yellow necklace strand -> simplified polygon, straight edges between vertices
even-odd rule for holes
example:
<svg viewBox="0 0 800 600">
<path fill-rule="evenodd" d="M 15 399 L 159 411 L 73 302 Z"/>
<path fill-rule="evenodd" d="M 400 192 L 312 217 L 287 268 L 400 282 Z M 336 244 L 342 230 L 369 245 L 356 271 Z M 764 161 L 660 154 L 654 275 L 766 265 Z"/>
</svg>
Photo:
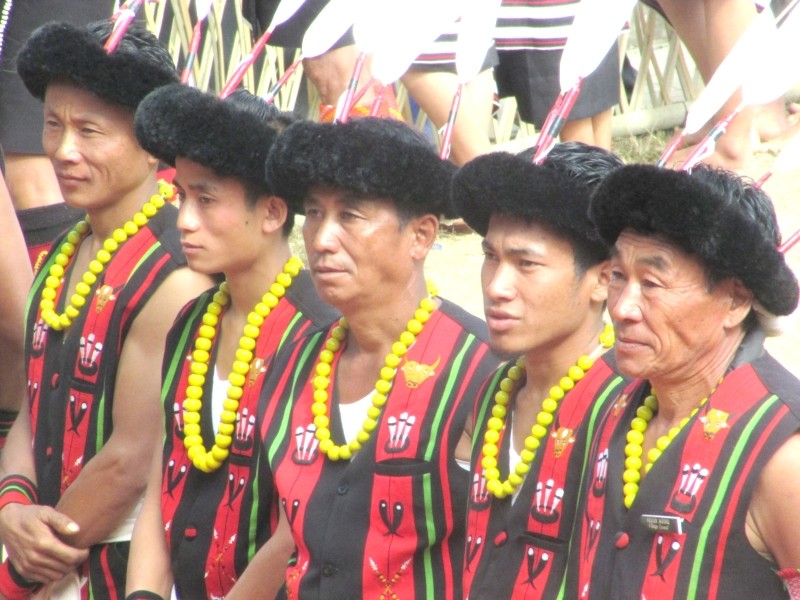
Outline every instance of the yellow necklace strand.
<svg viewBox="0 0 800 600">
<path fill-rule="evenodd" d="M 547 434 L 562 399 L 588 371 L 602 352 L 614 345 L 614 331 L 612 325 L 606 324 L 604 331 L 600 334 L 598 347 L 589 355 L 582 355 L 557 385 L 552 387 L 539 412 L 530 433 L 524 441 L 524 447 L 520 454 L 520 461 L 505 481 L 501 481 L 497 458 L 499 451 L 498 444 L 501 432 L 506 426 L 507 407 L 517 384 L 524 374 L 525 357 L 518 358 L 514 366 L 510 368 L 506 377 L 500 383 L 500 388 L 494 397 L 494 403 L 484 437 L 482 464 L 487 490 L 499 499 L 511 496 L 524 479 L 529 470 L 543 439 Z"/>
<path fill-rule="evenodd" d="M 239 402 L 243 395 L 243 389 L 254 353 L 261 326 L 286 292 L 302 268 L 302 260 L 292 256 L 285 264 L 275 281 L 248 315 L 228 380 L 229 385 L 214 444 L 210 450 L 205 449 L 200 426 L 203 390 L 208 370 L 213 339 L 217 333 L 220 314 L 229 301 L 229 291 L 227 281 L 221 283 L 203 317 L 194 347 L 183 407 L 184 411 L 184 444 L 189 458 L 197 469 L 209 473 L 219 468 L 228 456 L 239 408 Z"/>
<path fill-rule="evenodd" d="M 71 261 L 80 243 L 90 230 L 89 218 L 79 221 L 67 235 L 60 247 L 51 267 L 41 294 L 40 305 L 41 317 L 50 328 L 59 331 L 69 328 L 77 317 L 85 304 L 93 286 L 116 250 L 129 238 L 135 235 L 166 203 L 174 194 L 173 186 L 163 181 L 159 181 L 159 192 L 151 197 L 135 215 L 120 228 L 114 230 L 111 236 L 104 240 L 103 245 L 76 286 L 75 291 L 63 313 L 55 313 L 55 301 L 60 287 L 64 284 L 65 270 Z"/>
<path fill-rule="evenodd" d="M 632 420 L 630 429 L 626 435 L 625 458 L 625 469 L 623 473 L 623 487 L 624 503 L 627 509 L 631 507 L 639 490 L 641 475 L 644 436 L 650 421 L 658 411 L 658 400 L 655 390 L 651 390 L 651 394 L 646 397 L 642 406 L 637 408 L 636 415 Z M 701 407 L 707 403 L 709 397 L 716 391 L 716 386 L 708 396 L 702 399 L 696 408 L 692 410 L 689 416 L 681 419 L 678 426 L 672 427 L 668 432 L 657 439 L 656 445 L 647 452 L 647 462 L 644 466 L 645 474 L 649 473 L 653 465 L 674 439 Z"/>
<path fill-rule="evenodd" d="M 381 414 L 401 359 L 411 346 L 436 307 L 432 297 L 437 295 L 432 283 L 428 283 L 428 295 L 422 299 L 412 319 L 408 321 L 406 329 L 392 346 L 392 351 L 386 355 L 384 365 L 381 369 L 379 378 L 376 382 L 367 415 L 354 439 L 343 445 L 338 445 L 333 442 L 329 426 L 328 406 L 331 366 L 336 354 L 341 348 L 341 343 L 346 339 L 348 326 L 345 319 L 341 318 L 338 325 L 332 329 L 331 333 L 319 355 L 312 384 L 314 389 L 313 395 L 312 412 L 320 451 L 333 461 L 348 460 L 368 442 Z"/>
</svg>

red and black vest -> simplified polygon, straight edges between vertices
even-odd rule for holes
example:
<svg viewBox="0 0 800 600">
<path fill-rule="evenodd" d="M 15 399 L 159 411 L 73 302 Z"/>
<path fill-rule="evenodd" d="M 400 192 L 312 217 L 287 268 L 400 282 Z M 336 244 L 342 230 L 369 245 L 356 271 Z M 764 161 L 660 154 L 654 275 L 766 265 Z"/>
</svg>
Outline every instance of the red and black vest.
<svg viewBox="0 0 800 600">
<path fill-rule="evenodd" d="M 471 484 L 468 513 L 464 579 L 465 597 L 472 599 L 553 599 L 561 587 L 566 568 L 570 537 L 572 532 L 580 486 L 586 462 L 587 443 L 609 403 L 614 401 L 623 387 L 623 378 L 616 372 L 612 356 L 601 358 L 562 400 L 549 434 L 542 443 L 514 502 L 510 498 L 498 499 L 488 492 L 482 466 L 484 435 L 499 384 L 515 361 L 507 363 L 489 380 L 476 407 Z M 508 420 L 499 440 L 498 464 L 503 480 L 508 476 L 510 438 Z"/>
<path fill-rule="evenodd" d="M 338 315 L 319 299 L 306 271 L 301 271 L 278 304 L 263 323 L 239 407 L 239 415 L 229 456 L 220 468 L 211 473 L 203 473 L 192 466 L 183 444 L 183 403 L 198 328 L 216 289 L 209 290 L 185 308 L 168 336 L 163 373 L 164 388 L 165 440 L 163 456 L 162 515 L 171 557 L 172 571 L 177 593 L 180 598 L 221 598 L 227 594 L 255 553 L 269 538 L 278 519 L 271 475 L 260 468 L 267 461 L 261 434 L 262 426 L 272 420 L 274 405 L 269 394 L 261 395 L 262 385 L 272 365 L 274 355 L 284 345 L 329 325 Z M 203 440 L 214 440 L 217 425 L 211 422 L 211 402 L 205 401 L 200 412 Z M 204 398 L 211 398 L 212 376 L 206 378 Z M 216 346 L 213 346 L 210 365 L 216 365 Z M 224 378 L 230 369 L 229 365 L 219 370 Z"/>
<path fill-rule="evenodd" d="M 319 454 L 311 409 L 313 390 L 310 374 L 326 337 L 323 333 L 292 349 L 267 386 L 281 395 L 283 404 L 267 437 L 269 459 L 283 509 L 290 523 L 298 552 L 287 570 L 287 589 L 289 598 L 345 598 L 462 599 L 461 581 L 468 472 L 457 465 L 454 454 L 468 414 L 482 383 L 497 365 L 484 340 L 483 323 L 446 301 L 435 311 L 400 364 L 378 424 L 369 441 L 350 461 L 332 461 Z M 330 413 L 332 437 L 337 444 L 345 443 L 339 412 L 335 407 Z M 334 408 L 336 403 L 336 354 L 331 381 Z"/>
<path fill-rule="evenodd" d="M 637 497 L 629 510 L 624 508 L 622 486 L 625 438 L 636 409 L 649 391 L 648 382 L 634 381 L 610 410 L 595 437 L 591 451 L 592 469 L 588 474 L 575 541 L 576 551 L 571 559 L 567 598 L 630 600 L 670 598 L 691 599 L 766 598 L 789 598 L 776 572 L 777 567 L 752 549 L 745 533 L 745 518 L 761 471 L 779 447 L 800 429 L 800 382 L 765 352 L 757 358 L 729 370 L 714 394 L 670 444 L 641 483 Z"/>
<path fill-rule="evenodd" d="M 63 492 L 104 445 L 112 433 L 112 416 L 118 364 L 122 348 L 133 321 L 164 279 L 175 270 L 185 265 L 176 228 L 177 209 L 167 204 L 134 236 L 121 245 L 95 283 L 85 305 L 71 327 L 61 332 L 52 330 L 41 320 L 39 304 L 42 290 L 55 256 L 52 252 L 35 277 L 28 300 L 26 316 L 26 356 L 28 395 L 33 436 L 33 448 L 40 503 L 55 506 Z M 74 290 L 61 286 L 55 299 L 57 311 L 62 313 Z M 72 263 L 66 267 L 65 281 L 69 279 Z M 63 235 L 52 247 L 59 248 Z"/>
</svg>

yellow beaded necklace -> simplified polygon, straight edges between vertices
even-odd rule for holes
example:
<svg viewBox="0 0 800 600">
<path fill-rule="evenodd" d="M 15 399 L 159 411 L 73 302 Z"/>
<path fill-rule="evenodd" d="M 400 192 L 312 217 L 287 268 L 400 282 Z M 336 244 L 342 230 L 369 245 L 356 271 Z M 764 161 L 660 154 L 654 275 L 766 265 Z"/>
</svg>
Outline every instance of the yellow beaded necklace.
<svg viewBox="0 0 800 600">
<path fill-rule="evenodd" d="M 166 203 L 174 194 L 173 186 L 163 181 L 159 181 L 159 192 L 151 197 L 135 215 L 120 228 L 114 230 L 111 236 L 107 238 L 77 285 L 69 303 L 61 314 L 55 312 L 55 302 L 59 288 L 64 284 L 65 270 L 71 261 L 80 243 L 90 230 L 89 218 L 79 221 L 67 235 L 60 247 L 51 267 L 41 294 L 40 305 L 41 317 L 50 328 L 59 331 L 69 328 L 85 304 L 93 286 L 116 250 L 129 238 L 135 235 Z"/>
<path fill-rule="evenodd" d="M 303 266 L 300 259 L 291 257 L 277 276 L 275 281 L 247 317 L 228 381 L 229 385 L 214 444 L 210 451 L 205 449 L 200 426 L 203 388 L 208 370 L 213 339 L 216 335 L 220 314 L 229 301 L 229 294 L 227 280 L 221 283 L 203 317 L 194 348 L 183 406 L 184 412 L 184 444 L 188 456 L 197 469 L 209 473 L 219 468 L 228 456 L 244 386 L 262 324 L 284 295 Z"/>
<path fill-rule="evenodd" d="M 497 460 L 499 452 L 498 443 L 500 435 L 506 424 L 507 408 L 517 383 L 522 377 L 525 362 L 522 356 L 509 370 L 507 375 L 500 383 L 500 388 L 496 394 L 484 438 L 482 466 L 484 470 L 487 490 L 499 499 L 512 495 L 530 469 L 542 439 L 546 436 L 562 399 L 588 371 L 602 352 L 614 344 L 613 325 L 607 324 L 600 335 L 598 347 L 589 355 L 582 355 L 558 384 L 550 389 L 530 433 L 524 441 L 524 448 L 520 454 L 520 461 L 505 481 L 501 481 Z"/>
<path fill-rule="evenodd" d="M 412 319 L 408 321 L 406 329 L 392 346 L 392 351 L 386 355 L 384 366 L 380 371 L 380 376 L 375 385 L 367 415 L 354 439 L 343 445 L 338 445 L 333 442 L 329 428 L 328 406 L 331 366 L 336 352 L 340 350 L 342 342 L 346 339 L 348 326 L 345 319 L 341 318 L 338 325 L 333 328 L 319 356 L 312 385 L 314 389 L 312 411 L 320 451 L 333 461 L 348 460 L 368 442 L 381 414 L 401 359 L 412 345 L 436 306 L 431 296 L 436 296 L 436 291 L 429 282 L 428 287 L 429 296 L 423 297 Z"/>
<path fill-rule="evenodd" d="M 637 408 L 636 415 L 632 420 L 630 429 L 626 435 L 625 458 L 625 469 L 623 473 L 623 487 L 624 503 L 627 509 L 631 507 L 639 490 L 641 475 L 644 436 L 650 421 L 658 411 L 658 400 L 655 390 L 651 390 L 651 394 L 646 397 L 642 406 Z M 696 408 L 691 411 L 690 416 L 682 419 L 677 426 L 671 428 L 668 432 L 657 439 L 655 446 L 648 451 L 647 456 L 648 463 L 644 465 L 645 474 L 649 473 L 653 465 L 678 434 L 703 405 L 707 403 L 709 397 L 716 391 L 716 386 L 708 396 L 702 399 Z"/>
</svg>

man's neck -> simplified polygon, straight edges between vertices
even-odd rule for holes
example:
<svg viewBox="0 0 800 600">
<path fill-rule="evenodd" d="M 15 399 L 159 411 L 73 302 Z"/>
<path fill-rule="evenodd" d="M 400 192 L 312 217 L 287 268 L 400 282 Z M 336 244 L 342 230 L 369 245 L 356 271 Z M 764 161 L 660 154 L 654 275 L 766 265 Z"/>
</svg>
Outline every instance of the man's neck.
<svg viewBox="0 0 800 600">
<path fill-rule="evenodd" d="M 525 385 L 521 391 L 519 401 L 540 402 L 548 396 L 550 388 L 558 385 L 560 380 L 567 375 L 569 368 L 577 364 L 578 358 L 584 355 L 599 355 L 601 351 L 599 337 L 604 328 L 603 320 L 599 317 L 589 320 L 567 337 L 552 345 L 535 348 L 525 354 Z"/>
</svg>

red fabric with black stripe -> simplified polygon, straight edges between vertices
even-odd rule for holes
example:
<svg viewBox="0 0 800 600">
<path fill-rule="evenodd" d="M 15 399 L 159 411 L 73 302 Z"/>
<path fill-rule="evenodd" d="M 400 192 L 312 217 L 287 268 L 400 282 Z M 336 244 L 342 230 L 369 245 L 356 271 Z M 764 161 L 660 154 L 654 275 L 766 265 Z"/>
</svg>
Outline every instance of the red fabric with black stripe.
<svg viewBox="0 0 800 600">
<path fill-rule="evenodd" d="M 262 424 L 272 422 L 274 405 L 269 394 L 261 395 L 262 385 L 269 372 L 275 354 L 283 343 L 291 343 L 331 323 L 336 317 L 335 312 L 319 300 L 307 272 L 303 270 L 294 280 L 286 294 L 262 324 L 251 367 L 239 406 L 239 416 L 230 455 L 220 468 L 212 473 L 203 473 L 192 466 L 183 444 L 183 401 L 190 371 L 190 358 L 202 319 L 216 289 L 210 290 L 186 307 L 170 332 L 165 353 L 163 380 L 172 383 L 163 395 L 166 427 L 163 457 L 162 516 L 170 550 L 173 576 L 178 596 L 184 598 L 219 598 L 227 594 L 256 551 L 267 541 L 277 522 L 277 511 L 271 477 L 261 474 L 259 467 L 266 460 L 261 439 Z M 211 420 L 211 402 L 206 399 L 200 412 L 203 440 L 213 440 L 218 425 Z M 212 348 L 210 370 L 216 368 L 223 378 L 230 370 L 230 365 L 216 365 L 216 348 Z M 204 399 L 212 398 L 212 377 L 208 376 L 204 389 Z"/>
<path fill-rule="evenodd" d="M 276 378 L 275 390 L 282 394 L 283 407 L 277 413 L 267 439 L 267 450 L 281 501 L 289 520 L 298 552 L 287 572 L 288 597 L 384 597 L 454 599 L 463 597 L 461 581 L 468 472 L 455 463 L 455 451 L 469 410 L 481 384 L 497 364 L 484 339 L 483 324 L 444 300 L 402 360 L 373 436 L 350 461 L 331 461 L 319 454 L 311 410 L 313 391 L 310 374 L 326 336 L 315 337 L 289 354 L 277 373 L 292 372 L 292 376 Z M 332 438 L 337 444 L 345 443 L 337 401 L 335 377 L 338 353 L 331 378 L 334 408 L 330 412 Z"/>
<path fill-rule="evenodd" d="M 629 511 L 622 503 L 622 476 L 625 438 L 636 409 L 650 388 L 639 380 L 628 387 L 629 402 L 615 418 L 608 418 L 592 450 L 593 461 L 607 461 L 607 481 L 600 494 L 592 494 L 593 485 L 588 486 L 579 550 L 575 553 L 574 590 L 567 591 L 593 598 L 785 598 L 787 594 L 775 572 L 777 568 L 753 549 L 745 533 L 745 517 L 761 471 L 778 448 L 800 428 L 800 382 L 766 353 L 751 362 L 745 362 L 730 370 L 708 402 L 670 444 L 640 485 L 639 493 Z M 682 531 L 658 531 L 645 525 L 642 515 L 655 515 L 681 522 Z"/>
<path fill-rule="evenodd" d="M 568 546 L 573 527 L 580 484 L 584 474 L 587 442 L 596 426 L 597 417 L 612 403 L 616 401 L 623 388 L 623 378 L 616 372 L 613 357 L 601 358 L 562 400 L 553 423 L 542 443 L 515 500 L 508 498 L 500 500 L 488 493 L 482 467 L 484 434 L 500 381 L 516 361 L 510 361 L 490 380 L 476 409 L 476 433 L 474 437 L 471 485 L 467 524 L 467 540 L 464 577 L 465 593 L 473 600 L 481 598 L 553 598 L 558 594 L 566 568 Z M 510 438 L 508 434 L 513 403 L 499 442 L 498 463 L 502 478 L 508 477 Z"/>
<path fill-rule="evenodd" d="M 133 321 L 163 280 L 176 269 L 185 265 L 176 228 L 177 209 L 167 204 L 136 234 L 119 247 L 94 285 L 79 316 L 67 330 L 60 332 L 50 330 L 41 319 L 39 305 L 42 289 L 56 253 L 51 253 L 35 279 L 29 298 L 26 319 L 26 358 L 29 404 L 34 445 L 34 457 L 40 504 L 55 506 L 65 489 L 79 476 L 82 469 L 101 449 L 112 433 L 112 418 L 115 384 L 119 359 L 125 339 Z M 124 565 L 127 555 L 127 546 L 124 560 L 104 563 L 121 565 L 110 576 L 120 596 L 124 591 Z M 55 301 L 60 313 L 75 290 L 60 286 Z M 91 573 L 103 573 L 102 579 L 109 577 L 103 564 L 93 564 L 94 551 L 90 556 Z M 73 266 L 71 262 L 66 268 L 65 280 L 69 278 Z M 52 247 L 57 248 L 61 242 L 59 238 Z M 108 587 L 99 579 L 96 584 Z"/>
</svg>

